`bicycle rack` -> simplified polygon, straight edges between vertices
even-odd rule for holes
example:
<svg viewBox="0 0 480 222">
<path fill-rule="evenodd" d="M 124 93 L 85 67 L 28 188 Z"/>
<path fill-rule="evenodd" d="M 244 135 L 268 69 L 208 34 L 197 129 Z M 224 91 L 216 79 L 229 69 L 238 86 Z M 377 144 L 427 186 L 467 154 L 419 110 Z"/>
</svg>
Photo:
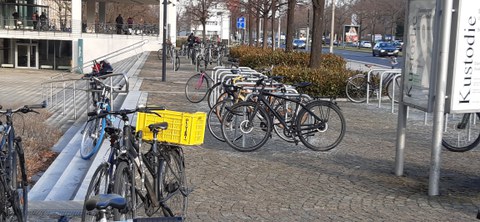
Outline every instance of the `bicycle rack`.
<svg viewBox="0 0 480 222">
<path fill-rule="evenodd" d="M 383 80 L 385 75 L 392 74 L 396 74 L 400 73 L 401 76 L 401 70 L 397 69 L 392 69 L 394 70 L 390 70 L 382 72 L 381 75 L 379 87 L 378 91 L 379 89 L 378 95 L 379 93 L 378 100 L 378 108 L 382 107 L 381 106 L 382 95 L 383 85 Z M 394 100 L 394 99 L 392 99 L 392 103 Z M 393 95 L 391 96 L 394 98 Z M 393 78 L 395 78 L 394 76 Z"/>
</svg>

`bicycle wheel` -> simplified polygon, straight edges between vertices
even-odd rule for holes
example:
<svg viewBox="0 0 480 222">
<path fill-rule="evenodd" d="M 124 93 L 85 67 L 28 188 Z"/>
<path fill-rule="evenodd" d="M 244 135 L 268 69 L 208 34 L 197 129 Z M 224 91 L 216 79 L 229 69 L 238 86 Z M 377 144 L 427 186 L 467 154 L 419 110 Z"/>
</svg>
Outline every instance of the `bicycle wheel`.
<svg viewBox="0 0 480 222">
<path fill-rule="evenodd" d="M 82 132 L 83 134 L 80 149 L 80 154 L 83 159 L 87 160 L 91 158 L 95 154 L 102 144 L 104 139 L 105 133 L 106 122 L 106 118 L 97 118 L 87 122 L 86 126 Z"/>
<path fill-rule="evenodd" d="M 346 84 L 346 92 L 347 98 L 351 101 L 355 103 L 361 103 L 366 101 L 366 94 L 367 82 L 365 76 L 366 75 L 360 74 L 354 76 L 349 79 L 348 80 Z"/>
<path fill-rule="evenodd" d="M 202 75 L 206 75 L 207 74 L 203 74 L 199 73 L 194 75 L 187 81 L 185 88 L 185 93 L 187 100 L 188 100 L 193 103 L 198 103 L 202 101 L 206 96 L 210 86 L 209 79 Z"/>
<path fill-rule="evenodd" d="M 271 121 L 265 110 L 257 104 L 253 102 L 240 102 L 227 109 L 222 118 L 221 124 L 222 134 L 228 144 L 233 148 L 242 152 L 253 151 L 264 145 L 270 136 L 271 132 Z"/>
<path fill-rule="evenodd" d="M 20 141 L 16 141 L 14 145 L 14 150 L 8 154 L 11 156 L 11 160 L 6 162 L 5 170 L 8 172 L 4 181 L 1 182 L 5 184 L 4 190 L 6 201 L 2 207 L 3 212 L 0 220 L 5 221 L 26 221 L 27 213 L 27 205 L 28 201 L 27 190 L 27 179 L 24 156 Z"/>
<path fill-rule="evenodd" d="M 98 166 L 93 175 L 88 187 L 85 198 L 85 202 L 92 197 L 98 194 L 107 194 L 111 192 L 109 185 L 110 183 L 109 171 L 109 167 L 108 163 L 103 163 Z M 83 221 L 97 221 L 97 210 L 87 211 L 86 207 L 84 204 L 81 217 Z"/>
<path fill-rule="evenodd" d="M 180 66 L 180 58 L 177 54 L 175 57 L 175 59 L 174 70 L 177 71 L 179 70 Z"/>
<path fill-rule="evenodd" d="M 167 154 L 168 154 L 162 162 L 160 171 L 161 185 L 161 196 L 159 199 L 163 200 L 164 205 L 163 205 L 162 209 L 164 216 L 171 217 L 180 217 L 185 218 L 186 214 L 188 189 L 186 177 L 184 160 L 182 148 L 177 146 L 171 145 L 167 145 L 169 146 Z"/>
<path fill-rule="evenodd" d="M 207 126 L 209 131 L 215 139 L 216 139 L 220 141 L 225 142 L 225 141 L 222 134 L 221 127 L 221 123 L 222 117 L 226 109 L 224 108 L 233 106 L 233 101 L 230 99 L 226 99 L 222 101 L 220 101 L 211 108 L 207 115 Z"/>
<path fill-rule="evenodd" d="M 118 164 L 115 171 L 114 181 L 113 192 L 120 195 L 126 199 L 127 205 L 126 209 L 120 210 L 114 209 L 114 221 L 125 221 L 128 219 L 133 219 L 135 216 L 135 208 L 136 204 L 135 193 L 135 183 L 134 178 L 127 162 L 121 160 Z"/>
<path fill-rule="evenodd" d="M 465 152 L 470 150 L 476 147 L 480 142 L 480 113 L 468 113 L 464 114 L 459 114 L 449 115 L 448 119 L 443 135 L 442 141 L 442 145 L 448 150 L 454 152 Z"/>
<path fill-rule="evenodd" d="M 223 86 L 221 82 L 218 82 L 213 85 L 213 86 L 209 88 L 207 96 L 207 99 L 208 105 L 210 109 L 218 102 L 216 96 L 219 96 L 223 90 Z"/>
<path fill-rule="evenodd" d="M 387 84 L 386 88 L 387 94 L 390 100 L 395 100 L 393 101 L 397 103 L 400 101 L 401 97 L 401 82 L 402 80 L 400 74 L 399 76 L 393 77 Z M 394 95 L 394 99 L 393 97 Z"/>
<path fill-rule="evenodd" d="M 343 139 L 346 129 L 346 125 L 344 117 L 339 108 L 331 102 L 327 101 L 320 101 L 318 100 L 308 103 L 304 109 L 300 110 L 296 120 L 297 128 L 297 134 L 301 142 L 310 149 L 317 151 L 327 151 L 337 146 Z"/>
</svg>

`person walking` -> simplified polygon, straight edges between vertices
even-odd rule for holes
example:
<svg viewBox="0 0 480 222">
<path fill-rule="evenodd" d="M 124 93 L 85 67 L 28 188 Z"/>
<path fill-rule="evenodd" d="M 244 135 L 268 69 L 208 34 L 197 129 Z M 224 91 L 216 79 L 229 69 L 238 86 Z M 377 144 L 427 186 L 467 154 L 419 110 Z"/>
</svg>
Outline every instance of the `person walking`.
<svg viewBox="0 0 480 222">
<path fill-rule="evenodd" d="M 116 19 L 116 22 L 117 34 L 122 34 L 123 23 L 123 19 L 121 15 L 122 14 L 119 14 Z"/>
<path fill-rule="evenodd" d="M 14 23 L 15 29 L 19 28 L 18 19 L 19 19 L 19 15 L 17 11 L 14 11 L 12 14 L 14 21 Z"/>
<path fill-rule="evenodd" d="M 37 26 L 39 18 L 38 11 L 36 11 L 32 14 L 33 28 L 35 31 L 37 28 Z"/>
<path fill-rule="evenodd" d="M 127 21 L 128 29 L 128 33 L 126 34 L 132 34 L 133 32 L 133 22 L 134 22 L 132 17 L 128 17 Z"/>
</svg>

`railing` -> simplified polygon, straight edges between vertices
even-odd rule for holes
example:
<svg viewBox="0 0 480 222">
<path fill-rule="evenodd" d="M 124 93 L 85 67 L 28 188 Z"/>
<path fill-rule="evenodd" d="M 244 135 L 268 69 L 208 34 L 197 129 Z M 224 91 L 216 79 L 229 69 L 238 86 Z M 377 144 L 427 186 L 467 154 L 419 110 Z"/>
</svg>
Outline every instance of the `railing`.
<svg viewBox="0 0 480 222">
<path fill-rule="evenodd" d="M 48 81 L 41 83 L 43 99 L 48 102 L 48 108 L 53 109 L 61 106 L 63 115 L 67 115 L 67 106 L 72 104 L 73 110 L 73 118 L 77 119 L 78 110 L 77 103 L 79 97 L 78 93 L 86 92 L 87 102 L 86 110 L 88 111 L 88 104 L 89 97 L 88 92 L 90 92 L 89 85 L 82 81 L 81 75 L 74 75 L 70 72 L 60 73 L 54 76 Z M 93 61 L 97 61 L 109 59 L 123 54 L 139 48 L 148 42 L 148 40 L 143 40 L 103 56 L 91 60 L 84 63 L 89 65 L 73 67 L 70 71 L 83 69 L 89 67 L 93 64 Z M 129 88 L 128 78 L 124 73 L 118 72 L 119 73 L 100 76 L 103 79 L 109 79 L 111 87 L 115 84 L 122 85 L 120 88 L 116 87 L 115 91 L 111 91 L 111 95 L 123 93 L 128 93 Z M 110 99 L 112 109 L 114 100 L 113 97 Z M 114 79 L 118 76 L 122 76 L 123 80 Z M 137 60 L 141 53 L 135 53 Z M 119 82 L 113 82 L 117 80 Z M 127 87 L 124 90 L 123 87 Z"/>
</svg>

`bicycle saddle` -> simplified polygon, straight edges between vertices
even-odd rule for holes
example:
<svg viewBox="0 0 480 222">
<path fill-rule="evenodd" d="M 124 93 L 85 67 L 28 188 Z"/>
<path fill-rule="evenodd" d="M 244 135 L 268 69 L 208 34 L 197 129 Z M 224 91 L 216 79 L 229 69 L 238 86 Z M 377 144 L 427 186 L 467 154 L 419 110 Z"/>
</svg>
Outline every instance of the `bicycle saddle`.
<svg viewBox="0 0 480 222">
<path fill-rule="evenodd" d="M 99 194 L 94 196 L 87 200 L 85 204 L 87 212 L 96 209 L 100 210 L 102 209 L 106 209 L 107 207 L 111 207 L 117 209 L 123 209 L 125 208 L 127 204 L 126 199 L 121 196 L 117 194 Z"/>
<path fill-rule="evenodd" d="M 153 132 L 154 131 L 158 131 L 159 129 L 164 130 L 166 130 L 168 127 L 168 123 L 166 122 L 160 122 L 162 123 L 157 123 L 151 124 L 147 127 Z"/>
<path fill-rule="evenodd" d="M 302 82 L 294 84 L 295 87 L 301 88 L 309 86 L 313 83 L 310 82 Z"/>
</svg>

